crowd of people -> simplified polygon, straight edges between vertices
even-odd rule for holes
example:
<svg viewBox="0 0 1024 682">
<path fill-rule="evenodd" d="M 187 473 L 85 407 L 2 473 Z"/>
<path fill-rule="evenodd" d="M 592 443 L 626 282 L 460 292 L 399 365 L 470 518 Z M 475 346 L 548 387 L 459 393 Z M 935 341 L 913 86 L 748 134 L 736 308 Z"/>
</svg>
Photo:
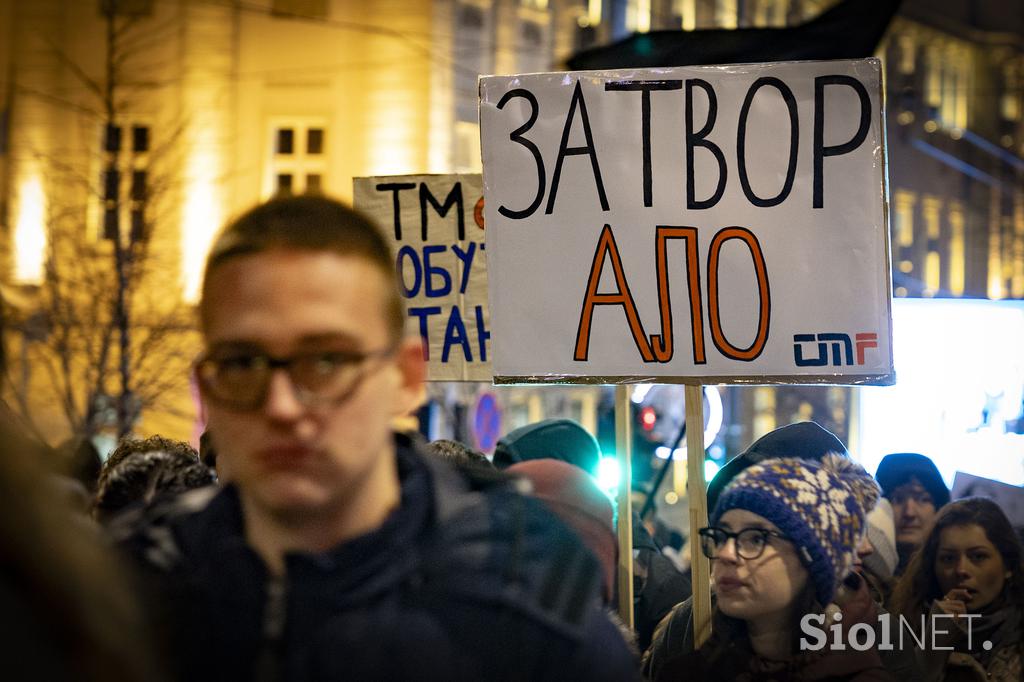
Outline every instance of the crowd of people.
<svg viewBox="0 0 1024 682">
<path fill-rule="evenodd" d="M 232 221 L 215 241 L 207 262 L 199 311 L 204 350 L 194 367 L 209 421 L 199 449 L 166 438 L 126 439 L 98 468 L 76 443 L 66 459 L 86 485 L 79 489 L 42 468 L 44 446 L 27 439 L 8 410 L 0 412 L 0 490 L 13 510 L 0 523 L 5 662 L 21 679 L 116 680 L 739 680 L 743 681 L 1024 680 L 1024 582 L 1020 538 L 999 506 L 984 497 L 954 500 L 931 460 L 914 452 L 888 455 L 873 476 L 854 461 L 838 438 L 811 421 L 773 430 L 729 461 L 708 486 L 709 523 L 690 539 L 711 562 L 711 625 L 695 622 L 690 574 L 662 546 L 649 519 L 633 518 L 634 622 L 631 628 L 617 616 L 619 555 L 614 504 L 591 477 L 601 453 L 592 435 L 571 420 L 546 420 L 505 434 L 491 459 L 458 441 L 426 441 L 393 428 L 394 419 L 416 410 L 426 372 L 419 339 L 404 335 L 404 312 L 388 243 L 375 224 L 349 208 L 324 197 L 275 198 Z"/>
</svg>

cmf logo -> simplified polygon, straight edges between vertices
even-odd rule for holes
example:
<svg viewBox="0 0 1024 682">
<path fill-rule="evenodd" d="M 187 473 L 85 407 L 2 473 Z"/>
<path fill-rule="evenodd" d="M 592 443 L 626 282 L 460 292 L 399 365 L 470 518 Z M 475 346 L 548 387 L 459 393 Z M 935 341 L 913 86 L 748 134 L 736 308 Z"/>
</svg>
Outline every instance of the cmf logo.
<svg viewBox="0 0 1024 682">
<path fill-rule="evenodd" d="M 794 356 L 795 364 L 800 367 L 807 367 L 831 365 L 836 366 L 865 364 L 865 350 L 878 347 L 876 333 L 855 333 L 853 341 L 846 333 L 828 332 L 815 334 L 795 334 L 793 338 L 794 342 Z"/>
</svg>

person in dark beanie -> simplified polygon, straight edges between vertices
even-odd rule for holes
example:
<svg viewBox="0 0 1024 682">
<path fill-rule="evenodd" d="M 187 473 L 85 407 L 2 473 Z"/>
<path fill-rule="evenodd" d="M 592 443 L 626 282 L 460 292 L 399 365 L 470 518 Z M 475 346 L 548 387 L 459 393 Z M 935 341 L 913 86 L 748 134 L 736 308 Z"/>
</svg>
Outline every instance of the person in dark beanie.
<svg viewBox="0 0 1024 682">
<path fill-rule="evenodd" d="M 101 470 L 93 507 L 93 516 L 100 524 L 105 524 L 122 511 L 134 507 L 146 507 L 162 496 L 171 496 L 212 485 L 217 481 L 213 470 L 201 462 L 196 451 L 187 443 L 156 436 L 144 439 L 125 439 L 114 450 Z"/>
<path fill-rule="evenodd" d="M 877 648 L 805 651 L 799 646 L 806 634 L 803 617 L 811 615 L 823 631 L 838 621 L 826 616 L 838 613 L 845 633 L 856 623 L 872 624 L 878 615 L 870 599 L 856 609 L 831 605 L 853 563 L 858 545 L 866 530 L 866 518 L 879 496 L 878 486 L 864 469 L 847 457 L 832 453 L 818 460 L 789 458 L 766 459 L 743 470 L 723 490 L 710 517 L 710 525 L 700 530 L 701 549 L 712 562 L 712 576 L 716 589 L 712 636 L 695 651 L 692 636 L 679 638 L 660 630 L 647 660 L 646 672 L 652 680 L 723 680 L 752 679 L 856 681 L 895 680 L 884 667 Z M 667 625 L 692 630 L 689 618 Z"/>
<path fill-rule="evenodd" d="M 709 483 L 707 493 L 709 510 L 713 510 L 722 491 L 735 476 L 748 467 L 768 458 L 791 457 L 819 460 L 828 453 L 836 453 L 844 456 L 848 455 L 847 449 L 836 435 L 814 422 L 806 421 L 791 424 L 775 429 L 761 437 L 752 444 L 743 452 L 727 462 Z"/>
<path fill-rule="evenodd" d="M 901 575 L 915 552 L 922 544 L 939 510 L 949 502 L 950 494 L 935 464 L 930 458 L 918 453 L 893 453 L 885 456 L 879 464 L 875 477 L 882 488 L 883 496 L 891 502 L 893 509 L 899 562 L 895 571 L 896 576 Z"/>
<path fill-rule="evenodd" d="M 601 455 L 599 446 L 595 438 L 577 422 L 567 419 L 549 419 L 524 426 L 510 432 L 498 441 L 493 458 L 494 465 L 499 469 L 503 469 L 517 462 L 538 459 L 560 459 L 576 466 L 592 474 L 596 472 Z"/>
</svg>

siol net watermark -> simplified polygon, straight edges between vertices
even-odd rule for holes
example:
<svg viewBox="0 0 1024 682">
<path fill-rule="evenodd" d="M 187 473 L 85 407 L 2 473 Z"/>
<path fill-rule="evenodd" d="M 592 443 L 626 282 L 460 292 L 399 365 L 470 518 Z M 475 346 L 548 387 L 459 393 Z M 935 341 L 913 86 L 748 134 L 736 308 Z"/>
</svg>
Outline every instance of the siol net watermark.
<svg viewBox="0 0 1024 682">
<path fill-rule="evenodd" d="M 878 614 L 878 626 L 862 622 L 851 625 L 844 633 L 842 625 L 842 612 L 836 612 L 832 617 L 833 623 L 825 628 L 826 618 L 825 614 L 807 614 L 800 621 L 802 636 L 800 642 L 800 651 L 819 651 L 827 647 L 833 651 L 842 651 L 848 648 L 858 651 L 866 651 L 876 646 L 879 651 L 903 650 L 909 645 L 921 650 L 938 650 L 951 651 L 955 648 L 948 644 L 958 631 L 966 634 L 968 649 L 973 648 L 972 620 L 981 617 L 977 614 L 964 614 L 958 615 L 942 613 L 922 615 L 918 623 L 889 613 Z M 981 645 L 986 651 L 992 648 L 992 642 L 985 640 Z"/>
</svg>

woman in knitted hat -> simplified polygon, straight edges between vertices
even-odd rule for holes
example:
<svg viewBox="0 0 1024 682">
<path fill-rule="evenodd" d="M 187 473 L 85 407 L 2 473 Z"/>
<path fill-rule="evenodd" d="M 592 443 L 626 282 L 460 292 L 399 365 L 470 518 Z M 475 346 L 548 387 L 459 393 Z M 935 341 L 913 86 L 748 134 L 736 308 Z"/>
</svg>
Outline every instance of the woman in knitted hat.
<svg viewBox="0 0 1024 682">
<path fill-rule="evenodd" d="M 976 680 L 990 682 L 1018 682 L 1024 679 L 1024 576 L 1021 544 L 1005 514 L 995 502 L 984 498 L 966 498 L 949 504 L 941 509 L 919 552 L 915 554 L 893 593 L 893 610 L 911 624 L 924 622 L 926 648 L 919 652 L 928 682 L 950 682 L 954 680 Z"/>
<path fill-rule="evenodd" d="M 816 646 L 819 642 L 802 622 L 810 613 L 818 633 L 841 621 L 843 632 L 860 621 L 873 625 L 877 614 L 869 598 L 858 614 L 832 605 L 827 613 L 840 615 L 842 621 L 826 620 L 824 614 L 849 571 L 866 528 L 866 517 L 880 496 L 877 484 L 860 466 L 846 457 L 829 454 L 818 461 L 791 458 L 767 459 L 742 471 L 722 493 L 710 518 L 710 525 L 699 532 L 703 551 L 712 561 L 712 578 L 716 599 L 712 617 L 713 634 L 701 648 L 693 652 L 692 637 L 680 637 L 664 631 L 658 633 L 645 661 L 645 673 L 653 680 L 741 680 L 844 681 L 891 680 L 874 646 L 863 651 L 848 646 L 843 650 Z M 801 651 L 801 640 L 816 650 Z M 689 641 L 675 650 L 670 644 Z M 678 627 L 681 620 L 674 618 L 671 626 Z M 688 618 L 684 627 L 693 628 Z"/>
</svg>

